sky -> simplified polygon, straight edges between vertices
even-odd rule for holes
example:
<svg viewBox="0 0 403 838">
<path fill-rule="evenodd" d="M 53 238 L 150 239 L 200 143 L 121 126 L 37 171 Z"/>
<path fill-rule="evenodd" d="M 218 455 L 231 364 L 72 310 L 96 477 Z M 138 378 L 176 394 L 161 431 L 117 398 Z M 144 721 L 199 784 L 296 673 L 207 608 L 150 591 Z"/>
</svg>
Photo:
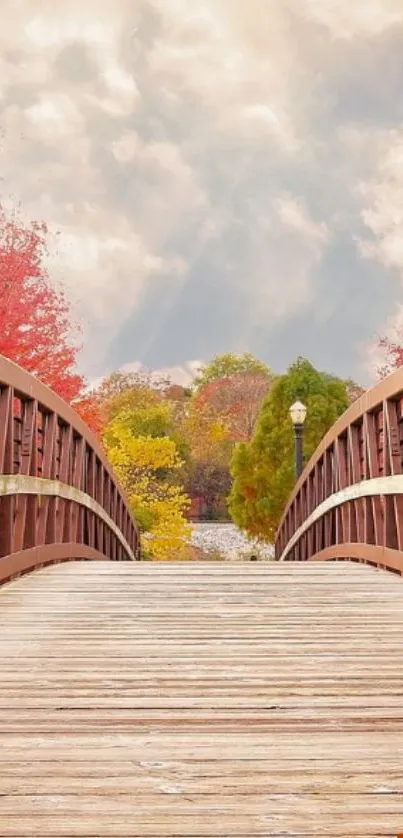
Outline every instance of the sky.
<svg viewBox="0 0 403 838">
<path fill-rule="evenodd" d="M 322 369 L 367 383 L 374 373 L 376 336 L 397 329 L 403 319 L 403 0 L 85 0 L 2 0 L 2 25 L 0 29 L 0 153 L 1 199 L 9 207 L 18 203 L 27 219 L 45 220 L 51 230 L 49 268 L 53 281 L 62 283 L 83 330 L 82 370 L 93 379 L 123 366 L 188 371 L 218 353 L 251 351 L 279 372 L 301 354 Z"/>
</svg>

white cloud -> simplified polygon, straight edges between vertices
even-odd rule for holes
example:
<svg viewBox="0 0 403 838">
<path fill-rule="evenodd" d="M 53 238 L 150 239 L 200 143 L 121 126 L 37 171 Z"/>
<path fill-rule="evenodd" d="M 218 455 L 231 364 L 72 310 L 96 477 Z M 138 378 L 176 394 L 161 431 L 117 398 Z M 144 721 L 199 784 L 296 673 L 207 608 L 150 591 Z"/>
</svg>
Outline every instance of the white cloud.
<svg viewBox="0 0 403 838">
<path fill-rule="evenodd" d="M 362 219 L 370 235 L 358 238 L 358 246 L 364 258 L 371 259 L 391 270 L 395 271 L 400 280 L 402 290 L 399 296 L 396 288 L 396 298 L 394 302 L 393 312 L 387 320 L 378 323 L 378 333 L 401 343 L 403 328 L 403 306 L 401 302 L 403 287 L 403 128 L 385 133 L 377 148 L 377 165 L 370 180 L 360 183 L 359 191 L 365 201 L 362 211 Z M 372 341 L 368 341 L 361 349 L 361 354 L 368 369 L 373 372 L 385 361 L 385 354 L 379 346 L 379 339 L 375 336 Z M 384 278 L 381 274 L 378 281 L 383 282 Z"/>
<path fill-rule="evenodd" d="M 297 199 L 289 195 L 281 197 L 277 200 L 276 204 L 280 221 L 286 226 L 298 232 L 306 243 L 307 247 L 311 248 L 320 255 L 324 246 L 329 242 L 329 231 L 325 222 L 319 222 L 315 223 L 302 199 Z"/>
<path fill-rule="evenodd" d="M 66 94 L 54 94 L 41 97 L 37 102 L 25 111 L 25 115 L 27 119 L 36 129 L 36 134 L 38 138 L 56 140 L 64 137 L 73 136 L 82 130 L 82 117 L 73 101 Z"/>
<path fill-rule="evenodd" d="M 357 35 L 377 35 L 395 24 L 402 23 L 402 6 L 400 0 L 356 0 L 352 3 L 347 0 L 305 0 L 303 5 L 306 17 L 311 18 L 329 29 L 334 37 L 350 39 Z"/>
<path fill-rule="evenodd" d="M 366 205 L 362 212 L 363 221 L 373 235 L 372 239 L 361 242 L 363 253 L 376 258 L 388 267 L 399 269 L 403 283 L 403 130 L 390 132 L 385 139 L 384 147 L 380 150 L 377 170 L 371 180 L 360 185 L 360 190 L 366 200 Z"/>
<path fill-rule="evenodd" d="M 204 365 L 202 361 L 188 361 L 186 363 L 172 367 L 163 367 L 152 372 L 152 376 L 157 380 L 161 378 L 170 380 L 173 384 L 177 384 L 186 387 L 190 386 L 198 374 L 201 367 Z M 136 361 L 123 365 L 121 372 L 148 372 L 141 362 Z"/>
<path fill-rule="evenodd" d="M 108 88 L 110 95 L 99 100 L 99 104 L 109 113 L 113 116 L 129 116 L 133 114 L 140 101 L 140 94 L 133 76 L 120 67 L 116 64 L 110 62 L 109 66 L 102 72 L 101 76 Z"/>
<path fill-rule="evenodd" d="M 137 132 L 126 132 L 111 144 L 111 149 L 114 156 L 119 163 L 125 164 L 133 160 L 138 155 L 141 145 Z"/>
<path fill-rule="evenodd" d="M 321 261 L 334 240 L 334 226 L 342 227 L 348 213 L 352 239 L 362 216 L 374 239 L 362 244 L 362 252 L 403 273 L 403 140 L 399 125 L 391 134 L 380 124 L 373 127 L 336 116 L 344 100 L 337 87 L 338 73 L 352 66 L 355 47 L 403 22 L 402 0 L 266 0 L 205 0 L 197 4 L 184 0 L 92 0 L 37 0 L 34 11 L 29 0 L 3 0 L 0 39 L 0 102 L 4 132 L 0 161 L 5 195 L 16 196 L 28 216 L 44 219 L 61 234 L 49 261 L 56 276 L 62 278 L 85 327 L 87 369 L 105 364 L 110 344 L 153 289 L 157 300 L 163 297 L 171 308 L 196 274 L 207 287 L 211 275 L 222 296 L 245 298 L 243 323 L 236 336 L 245 348 L 263 323 L 270 329 L 319 308 Z M 162 314 L 146 329 L 151 341 L 164 326 Z M 366 183 L 357 199 L 356 184 L 361 178 Z M 193 312 L 195 333 L 202 326 Z M 189 347 L 190 358 L 202 353 Z"/>
</svg>

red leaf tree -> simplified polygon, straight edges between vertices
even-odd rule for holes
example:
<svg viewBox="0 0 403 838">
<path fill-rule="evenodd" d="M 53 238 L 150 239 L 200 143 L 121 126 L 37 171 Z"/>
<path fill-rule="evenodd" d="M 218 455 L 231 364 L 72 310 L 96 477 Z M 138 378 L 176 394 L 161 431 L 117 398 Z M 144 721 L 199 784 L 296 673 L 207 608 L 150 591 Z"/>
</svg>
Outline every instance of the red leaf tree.
<svg viewBox="0 0 403 838">
<path fill-rule="evenodd" d="M 28 226 L 16 218 L 10 219 L 0 205 L 0 353 L 15 362 L 40 379 L 68 402 L 75 401 L 82 391 L 85 380 L 75 372 L 77 355 L 80 348 L 74 340 L 69 306 L 63 294 L 51 285 L 44 263 L 47 252 L 47 229 L 45 225 L 34 223 Z"/>
<path fill-rule="evenodd" d="M 245 371 L 207 383 L 201 390 L 197 397 L 199 406 L 202 410 L 206 408 L 226 422 L 228 426 L 229 436 L 232 442 L 250 441 L 260 409 L 273 381 L 272 376 L 262 373 L 250 371 Z"/>
<path fill-rule="evenodd" d="M 403 346 L 399 339 L 403 340 L 403 334 L 398 334 L 396 341 L 388 337 L 381 338 L 378 345 L 382 352 L 384 358 L 384 362 L 378 366 L 377 373 L 379 379 L 383 379 L 403 365 Z"/>
<path fill-rule="evenodd" d="M 96 393 L 88 393 L 82 397 L 77 401 L 73 405 L 76 411 L 97 437 L 101 437 L 103 431 L 107 423 L 107 415 L 106 410 L 101 400 Z"/>
</svg>

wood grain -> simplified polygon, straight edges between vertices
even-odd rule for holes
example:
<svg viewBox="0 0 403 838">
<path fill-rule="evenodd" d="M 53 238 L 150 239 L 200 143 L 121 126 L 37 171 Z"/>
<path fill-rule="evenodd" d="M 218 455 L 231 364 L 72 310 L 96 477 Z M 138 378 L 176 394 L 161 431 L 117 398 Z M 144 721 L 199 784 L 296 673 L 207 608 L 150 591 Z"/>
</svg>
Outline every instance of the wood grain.
<svg viewBox="0 0 403 838">
<path fill-rule="evenodd" d="M 381 571 L 350 564 L 162 564 L 71 563 L 51 567 L 17 580 L 0 590 L 0 837 L 73 838 L 162 838 L 318 836 L 354 838 L 397 835 L 403 828 L 403 580 Z"/>
</svg>

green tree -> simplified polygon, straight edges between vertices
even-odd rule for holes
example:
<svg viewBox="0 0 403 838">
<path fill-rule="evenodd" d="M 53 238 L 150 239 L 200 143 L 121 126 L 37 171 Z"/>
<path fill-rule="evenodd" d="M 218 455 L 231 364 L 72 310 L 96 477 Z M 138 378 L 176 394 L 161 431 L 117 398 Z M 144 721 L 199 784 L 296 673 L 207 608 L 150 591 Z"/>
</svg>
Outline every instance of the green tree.
<svg viewBox="0 0 403 838">
<path fill-rule="evenodd" d="M 238 354 L 232 353 L 225 353 L 214 357 L 210 363 L 205 367 L 200 368 L 199 373 L 194 382 L 195 389 L 199 389 L 216 380 L 230 377 L 240 373 L 253 373 L 259 375 L 268 376 L 272 375 L 269 367 L 249 353 Z"/>
<path fill-rule="evenodd" d="M 277 378 L 264 403 L 251 442 L 238 445 L 234 453 L 231 466 L 233 481 L 229 508 L 234 522 L 251 536 L 270 542 L 273 540 L 282 512 L 294 483 L 294 437 L 288 409 L 296 399 L 302 400 L 307 406 L 307 417 L 304 436 L 305 454 L 306 460 L 310 457 L 327 431 L 348 406 L 350 401 L 345 382 L 316 370 L 309 361 L 300 358 L 289 369 L 287 373 Z"/>
</svg>

